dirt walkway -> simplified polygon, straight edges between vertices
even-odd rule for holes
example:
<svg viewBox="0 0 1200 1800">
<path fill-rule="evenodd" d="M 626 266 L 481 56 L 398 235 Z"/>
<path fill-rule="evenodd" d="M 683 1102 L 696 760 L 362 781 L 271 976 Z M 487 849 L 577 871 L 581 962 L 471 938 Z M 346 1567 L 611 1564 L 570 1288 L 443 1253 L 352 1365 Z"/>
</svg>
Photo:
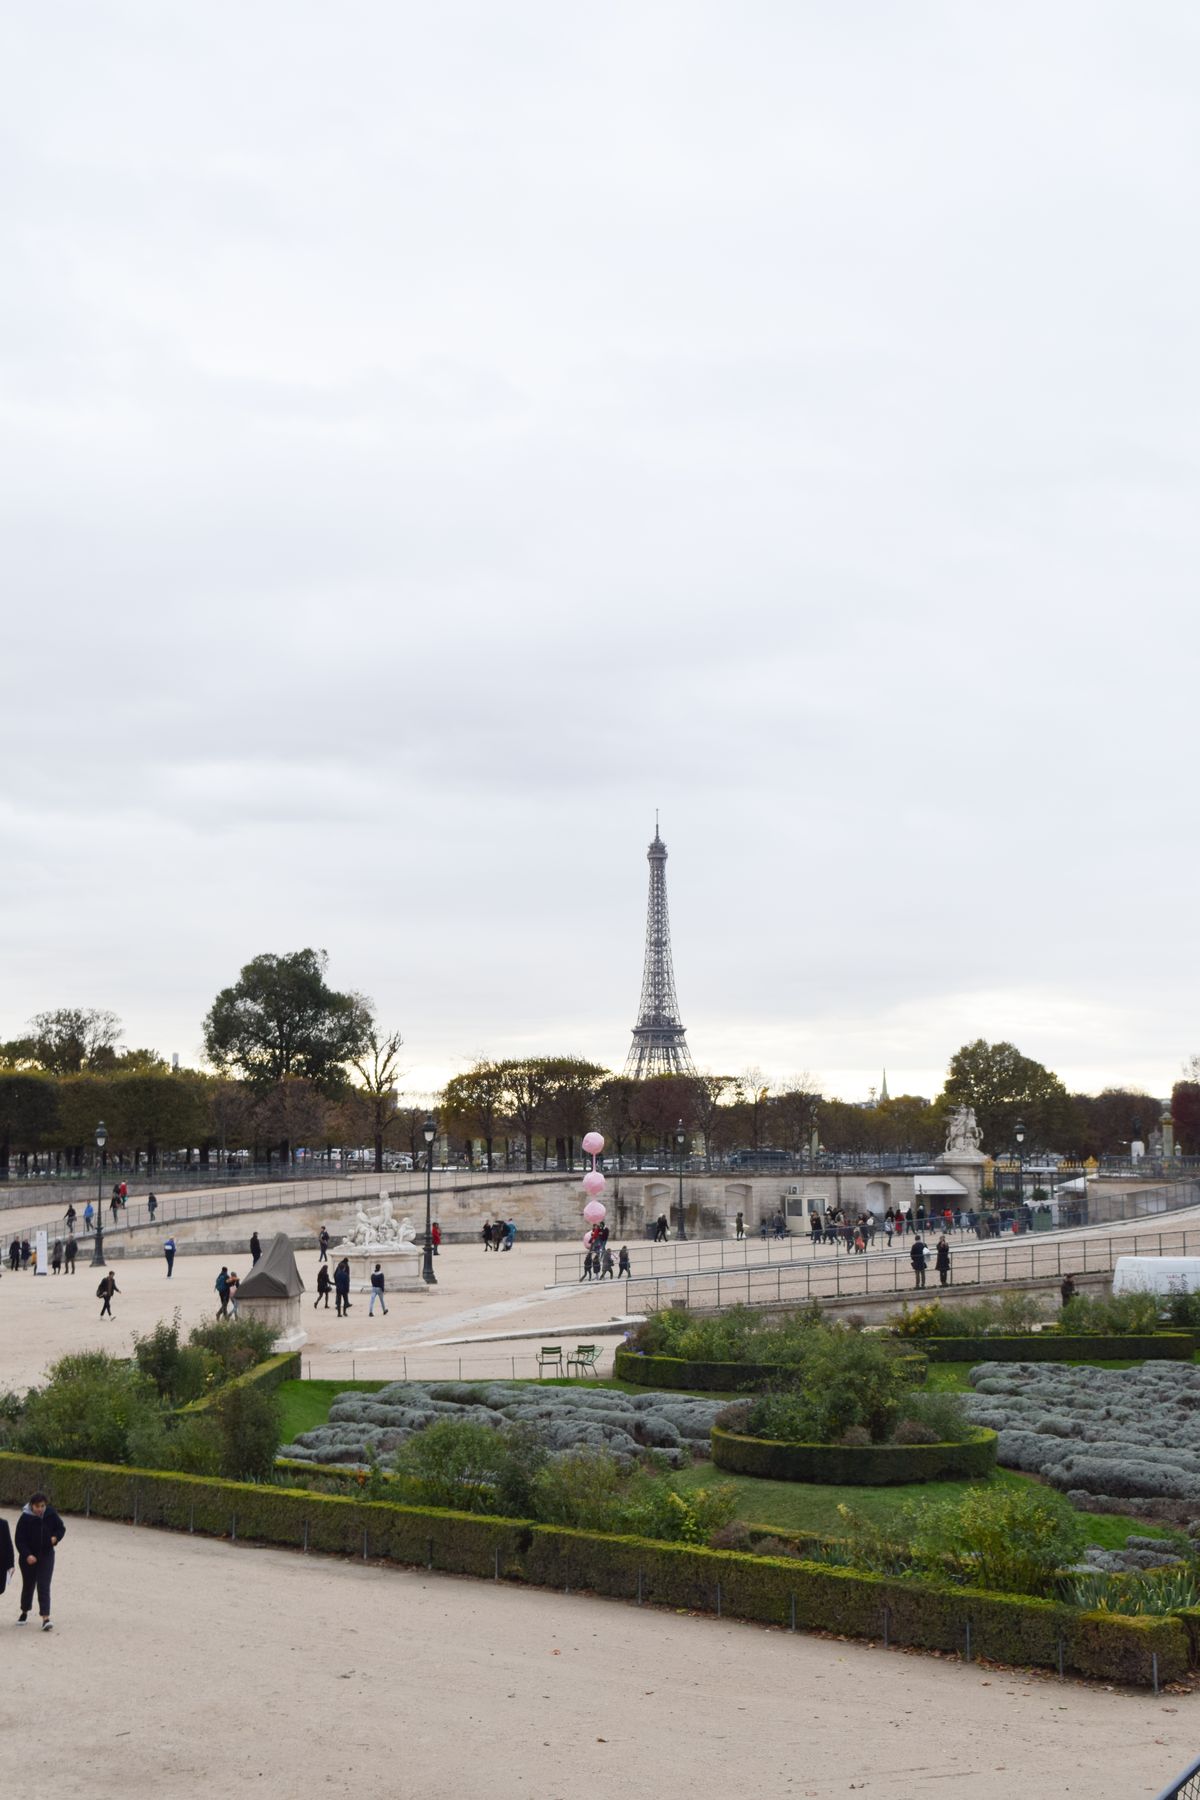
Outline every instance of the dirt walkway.
<svg viewBox="0 0 1200 1800">
<path fill-rule="evenodd" d="M 940 1800 L 954 1792 L 985 1800 L 1079 1795 L 1082 1800 L 1126 1800 L 1153 1794 L 1194 1752 L 1200 1728 L 1200 1697 L 1152 1697 L 1011 1676 L 917 1656 L 633 1607 L 70 1518 L 56 1580 L 55 1632 L 16 1628 L 12 1588 L 0 1603 L 0 1723 L 7 1800 L 183 1800 L 202 1791 L 249 1791 L 262 1800 L 372 1793 L 424 1800 L 658 1800 L 695 1794 L 827 1797 L 858 1791 L 885 1800 Z"/>
</svg>

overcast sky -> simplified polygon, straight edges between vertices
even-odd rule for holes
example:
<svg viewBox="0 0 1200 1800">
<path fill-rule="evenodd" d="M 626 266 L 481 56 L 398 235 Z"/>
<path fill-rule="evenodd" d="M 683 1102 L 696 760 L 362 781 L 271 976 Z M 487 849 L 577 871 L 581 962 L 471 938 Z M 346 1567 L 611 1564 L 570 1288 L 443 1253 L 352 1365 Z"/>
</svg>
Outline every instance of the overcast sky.
<svg viewBox="0 0 1200 1800">
<path fill-rule="evenodd" d="M 1197 1049 L 1195 730 L 1199 259 L 1196 242 L 1200 17 L 1189 4 L 772 2 L 228 0 L 47 1 L 7 11 L 0 133 L 0 526 L 3 536 L 0 1038 L 45 1005 L 113 1007 L 132 1042 L 197 1059 L 206 1007 L 252 954 L 324 945 L 334 985 L 364 989 L 405 1036 L 409 1087 L 427 1090 L 477 1054 L 570 1051 L 621 1064 L 640 996 L 648 841 L 661 808 L 680 1005 L 699 1067 L 814 1075 L 828 1093 L 933 1092 L 964 1039 L 1008 1037 L 1082 1089 L 1132 1081 L 1162 1095 Z"/>
</svg>

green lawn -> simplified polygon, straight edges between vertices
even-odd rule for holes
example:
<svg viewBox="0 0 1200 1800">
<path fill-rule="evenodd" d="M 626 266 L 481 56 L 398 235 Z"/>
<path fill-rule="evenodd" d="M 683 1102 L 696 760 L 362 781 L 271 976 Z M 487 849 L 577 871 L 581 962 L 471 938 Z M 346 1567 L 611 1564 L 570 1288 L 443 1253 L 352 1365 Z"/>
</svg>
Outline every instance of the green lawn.
<svg viewBox="0 0 1200 1800">
<path fill-rule="evenodd" d="M 717 1481 L 730 1483 L 738 1492 L 737 1515 L 752 1524 L 766 1525 L 783 1532 L 813 1532 L 836 1535 L 841 1525 L 837 1507 L 842 1503 L 878 1524 L 888 1524 L 911 1499 L 954 1499 L 974 1484 L 960 1480 L 893 1487 L 845 1487 L 771 1481 L 718 1471 L 706 1460 L 680 1473 L 679 1480 L 685 1488 L 711 1486 Z M 278 1390 L 282 1404 L 282 1442 L 285 1446 L 301 1433 L 326 1423 L 333 1399 L 347 1391 L 374 1392 L 391 1383 L 377 1380 L 299 1380 L 282 1383 Z M 1089 1543 L 1108 1548 L 1122 1548 L 1128 1533 L 1167 1538 L 1171 1531 L 1126 1516 L 1083 1513 Z M 934 1364 L 929 1367 L 927 1387 L 943 1391 L 969 1391 L 967 1364 Z M 566 1380 L 550 1380 L 546 1385 L 609 1387 L 634 1394 L 651 1391 L 637 1385 L 615 1380 L 584 1384 Z M 1002 1484 L 1028 1483 L 1033 1478 L 999 1469 L 991 1479 Z M 1112 1362 L 1096 1366 L 1129 1367 L 1130 1363 Z"/>
<path fill-rule="evenodd" d="M 737 1516 L 753 1525 L 768 1525 L 779 1531 L 837 1535 L 844 1528 L 837 1507 L 843 1504 L 879 1526 L 888 1526 L 912 1500 L 958 1499 L 977 1482 L 947 1481 L 897 1486 L 837 1486 L 781 1482 L 727 1473 L 706 1462 L 695 1464 L 677 1477 L 685 1489 L 728 1483 L 738 1491 Z M 1129 1533 L 1168 1538 L 1171 1531 L 1119 1515 L 1081 1513 L 1089 1542 L 1107 1548 L 1122 1548 Z M 1033 1478 L 999 1469 L 990 1479 L 1001 1485 L 1030 1484 Z"/>
<path fill-rule="evenodd" d="M 280 1384 L 277 1391 L 282 1402 L 281 1443 L 287 1446 L 298 1434 L 325 1424 L 333 1401 L 338 1395 L 348 1391 L 374 1392 L 390 1383 L 377 1380 L 292 1380 Z"/>
</svg>

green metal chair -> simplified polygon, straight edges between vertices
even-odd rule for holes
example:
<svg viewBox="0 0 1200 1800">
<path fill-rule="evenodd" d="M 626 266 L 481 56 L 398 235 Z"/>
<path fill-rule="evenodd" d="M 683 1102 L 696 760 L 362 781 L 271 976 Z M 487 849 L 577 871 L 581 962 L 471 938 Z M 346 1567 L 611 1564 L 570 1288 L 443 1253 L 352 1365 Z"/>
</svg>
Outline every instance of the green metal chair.
<svg viewBox="0 0 1200 1800">
<path fill-rule="evenodd" d="M 541 1346 L 537 1356 L 538 1370 L 538 1379 L 542 1379 L 547 1367 L 553 1373 L 562 1376 L 564 1372 L 562 1346 Z"/>
<path fill-rule="evenodd" d="M 576 1345 L 574 1353 L 567 1358 L 567 1371 L 568 1377 L 575 1370 L 580 1376 L 590 1374 L 598 1379 L 598 1346 L 591 1344 Z"/>
</svg>

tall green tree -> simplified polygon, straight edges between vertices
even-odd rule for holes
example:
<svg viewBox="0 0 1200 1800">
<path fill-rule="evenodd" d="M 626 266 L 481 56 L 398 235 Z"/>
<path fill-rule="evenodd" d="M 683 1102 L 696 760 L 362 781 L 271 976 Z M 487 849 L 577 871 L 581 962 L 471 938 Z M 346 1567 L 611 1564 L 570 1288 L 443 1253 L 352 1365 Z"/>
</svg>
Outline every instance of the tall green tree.
<svg viewBox="0 0 1200 1800">
<path fill-rule="evenodd" d="M 116 1045 L 122 1034 L 120 1018 L 111 1011 L 92 1008 L 64 1007 L 39 1013 L 30 1020 L 27 1035 L 2 1046 L 4 1060 L 19 1065 L 36 1067 L 53 1074 L 71 1075 L 112 1062 Z"/>
<path fill-rule="evenodd" d="M 236 1073 L 256 1087 L 269 1088 L 293 1078 L 311 1082 L 324 1094 L 335 1095 L 346 1085 L 346 1065 L 365 1048 L 372 1026 L 371 1003 L 359 993 L 334 991 L 326 982 L 327 952 L 307 948 L 287 955 L 260 954 L 242 968 L 238 981 L 218 994 L 203 1024 L 206 1057 L 222 1073 Z"/>
<path fill-rule="evenodd" d="M 1057 1148 L 1062 1137 L 1071 1130 L 1071 1111 L 1068 1093 L 1058 1076 L 1005 1041 L 992 1044 L 981 1038 L 960 1048 L 951 1059 L 941 1100 L 943 1110 L 956 1104 L 973 1107 L 986 1152 L 1002 1154 L 1013 1147 L 1015 1124 L 1020 1120 L 1026 1127 L 1025 1149 L 1033 1151 Z"/>
<path fill-rule="evenodd" d="M 11 1157 L 14 1149 L 23 1156 L 52 1140 L 58 1121 L 58 1103 L 57 1082 L 43 1072 L 16 1070 L 0 1070 L 0 1182 L 9 1179 Z"/>
<path fill-rule="evenodd" d="M 447 1132 L 462 1134 L 470 1151 L 476 1139 L 483 1140 L 485 1166 L 490 1172 L 494 1165 L 494 1143 L 503 1128 L 505 1117 L 506 1081 L 504 1064 L 480 1059 L 470 1068 L 451 1078 L 441 1097 L 442 1121 Z"/>
</svg>

